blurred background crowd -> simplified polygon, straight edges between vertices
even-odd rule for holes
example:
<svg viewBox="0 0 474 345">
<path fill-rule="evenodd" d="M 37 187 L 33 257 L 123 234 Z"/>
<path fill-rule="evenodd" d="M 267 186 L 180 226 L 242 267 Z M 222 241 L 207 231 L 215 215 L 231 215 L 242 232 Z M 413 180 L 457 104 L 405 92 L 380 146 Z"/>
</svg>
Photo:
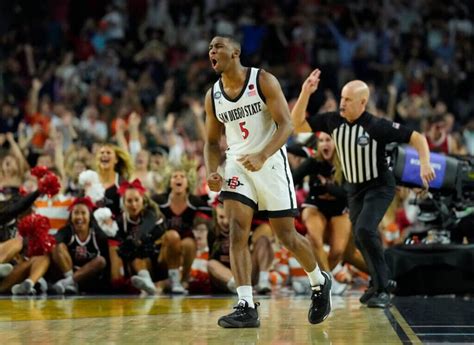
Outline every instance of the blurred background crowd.
<svg viewBox="0 0 474 345">
<path fill-rule="evenodd" d="M 124 181 L 139 179 L 165 216 L 167 227 L 178 231 L 182 249 L 178 250 L 183 260 L 170 266 L 181 268 L 180 277 L 171 288 L 178 292 L 187 287 L 192 264 L 199 253 L 196 249 L 198 235 L 191 233 L 199 225 L 194 216 L 200 211 L 221 228 L 216 211 L 211 211 L 213 196 L 208 193 L 203 165 L 204 121 L 203 99 L 206 91 L 217 78 L 209 64 L 208 45 L 214 35 L 222 34 L 236 36 L 242 44 L 243 65 L 263 67 L 278 78 L 290 106 L 308 73 L 316 66 L 322 70 L 320 90 L 311 100 L 308 112 L 336 110 L 340 86 L 354 78 L 365 80 L 371 87 L 370 113 L 403 123 L 426 134 L 433 151 L 449 154 L 474 154 L 474 117 L 473 2 L 466 0 L 444 1 L 423 0 L 337 1 L 299 0 L 257 1 L 207 0 L 48 0 L 44 1 L 4 0 L 0 3 L 0 197 L 3 202 L 37 189 L 36 178 L 29 173 L 30 168 L 43 165 L 60 177 L 62 190 L 55 198 L 40 197 L 35 203 L 35 211 L 49 217 L 54 230 L 72 223 L 68 208 L 86 187 L 79 180 L 79 174 L 88 169 L 97 171 L 116 220 L 121 217 L 120 199 L 127 197 L 117 191 Z M 416 221 L 416 212 L 404 201 L 410 192 L 401 190 L 380 230 L 387 232 L 386 245 L 395 244 L 403 229 Z M 228 272 L 208 266 L 226 286 L 233 289 Z M 176 220 L 188 209 L 193 211 L 185 226 Z M 133 286 L 154 290 L 138 279 Z M 294 170 L 302 161 L 295 156 L 291 160 Z M 265 251 L 266 244 L 258 244 L 255 236 L 255 248 Z M 271 238 L 271 230 L 264 229 L 261 236 Z M 138 265 L 133 268 L 138 277 L 144 267 Z M 1 254 L 0 265 L 12 260 Z M 116 175 L 108 175 L 109 163 Z M 183 183 L 185 199 L 173 196 L 182 194 Z M 209 236 L 213 242 L 220 234 Z M 113 265 L 109 257 L 104 265 Z M 103 265 L 96 262 L 93 271 Z M 171 234 L 167 241 L 174 244 Z"/>
</svg>

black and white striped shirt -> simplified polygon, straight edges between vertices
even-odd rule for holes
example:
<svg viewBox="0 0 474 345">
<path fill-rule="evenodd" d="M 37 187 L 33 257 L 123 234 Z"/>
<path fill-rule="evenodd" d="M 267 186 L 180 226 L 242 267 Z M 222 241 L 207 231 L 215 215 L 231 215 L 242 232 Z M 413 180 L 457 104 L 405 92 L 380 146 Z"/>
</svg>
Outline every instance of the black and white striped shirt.
<svg viewBox="0 0 474 345">
<path fill-rule="evenodd" d="M 330 113 L 319 114 L 311 116 L 307 120 L 313 131 L 320 131 L 328 133 L 333 138 L 338 156 L 340 160 L 344 176 L 347 182 L 355 184 L 367 182 L 377 178 L 387 171 L 388 169 L 385 157 L 385 145 L 392 142 L 408 143 L 413 131 L 397 123 L 382 119 L 365 112 L 353 123 L 348 122 L 336 112 Z"/>
</svg>

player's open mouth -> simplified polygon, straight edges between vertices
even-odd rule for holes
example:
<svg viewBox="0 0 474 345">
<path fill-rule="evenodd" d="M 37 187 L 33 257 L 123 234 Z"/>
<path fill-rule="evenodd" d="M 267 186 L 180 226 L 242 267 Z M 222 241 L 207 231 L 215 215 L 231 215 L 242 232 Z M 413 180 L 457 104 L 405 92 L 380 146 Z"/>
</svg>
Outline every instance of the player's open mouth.
<svg viewBox="0 0 474 345">
<path fill-rule="evenodd" d="M 212 66 L 215 67 L 216 67 L 217 63 L 217 60 L 215 59 L 211 59 Z"/>
</svg>

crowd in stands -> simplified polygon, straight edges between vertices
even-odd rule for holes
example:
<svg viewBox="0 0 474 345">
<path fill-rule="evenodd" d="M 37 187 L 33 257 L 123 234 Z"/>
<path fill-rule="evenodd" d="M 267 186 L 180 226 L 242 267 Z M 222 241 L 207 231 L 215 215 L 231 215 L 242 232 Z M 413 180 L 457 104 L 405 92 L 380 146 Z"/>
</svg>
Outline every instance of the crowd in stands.
<svg viewBox="0 0 474 345">
<path fill-rule="evenodd" d="M 450 1 L 412 0 L 353 1 L 348 3 L 325 1 L 276 1 L 66 0 L 26 1 L 6 0 L 0 6 L 0 214 L 11 213 L 10 205 L 19 204 L 14 218 L 0 218 L 0 293 L 137 293 L 236 292 L 230 268 L 228 222 L 216 195 L 208 190 L 202 152 L 205 133 L 203 98 L 216 77 L 209 65 L 208 46 L 214 34 L 233 35 L 242 42 L 242 64 L 262 67 L 277 76 L 290 107 L 309 71 L 317 65 L 322 71 L 320 90 L 310 101 L 309 113 L 336 110 L 339 89 L 348 79 L 365 80 L 371 87 L 370 113 L 397 121 L 426 134 L 432 151 L 448 154 L 474 154 L 474 81 L 472 2 L 465 0 Z M 353 278 L 344 263 L 350 264 L 352 275 L 366 278 L 366 267 L 351 238 L 349 220 L 326 215 L 323 230 L 317 222 L 322 220 L 308 205 L 313 187 L 319 194 L 328 192 L 326 185 L 342 183 L 333 168 L 331 139 L 320 133 L 308 149 L 298 146 L 309 139 L 294 135 L 290 159 L 302 212 L 297 228 L 311 239 L 321 268 L 341 274 L 337 281 L 348 284 Z M 288 285 L 299 294 L 309 289 L 302 267 L 276 241 L 266 220 L 255 217 L 252 237 L 253 283 L 259 293 L 269 293 L 274 286 Z M 386 247 L 402 241 L 403 230 L 416 222 L 416 209 L 407 202 L 414 191 L 401 188 L 380 227 Z M 30 256 L 16 230 L 27 209 L 48 219 L 56 243 L 40 255 Z M 43 166 L 59 178 L 62 188 L 54 195 L 37 191 L 42 180 L 29 169 Z M 323 180 L 314 181 L 314 169 L 322 169 Z"/>
</svg>

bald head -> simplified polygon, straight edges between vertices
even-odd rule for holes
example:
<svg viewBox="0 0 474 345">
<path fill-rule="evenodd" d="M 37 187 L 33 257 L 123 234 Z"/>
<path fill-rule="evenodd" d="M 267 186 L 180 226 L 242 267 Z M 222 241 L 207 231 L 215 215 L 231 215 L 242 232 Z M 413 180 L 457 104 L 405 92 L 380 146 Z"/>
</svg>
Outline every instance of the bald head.
<svg viewBox="0 0 474 345">
<path fill-rule="evenodd" d="M 340 110 L 340 114 L 350 122 L 354 121 L 365 111 L 370 95 L 369 87 L 366 83 L 360 80 L 354 80 L 347 83 L 343 88 L 341 93 Z"/>
<path fill-rule="evenodd" d="M 364 82 L 360 80 L 354 80 L 349 82 L 343 87 L 346 88 L 350 92 L 362 99 L 368 100 L 370 96 L 370 93 L 368 85 Z"/>
</svg>

